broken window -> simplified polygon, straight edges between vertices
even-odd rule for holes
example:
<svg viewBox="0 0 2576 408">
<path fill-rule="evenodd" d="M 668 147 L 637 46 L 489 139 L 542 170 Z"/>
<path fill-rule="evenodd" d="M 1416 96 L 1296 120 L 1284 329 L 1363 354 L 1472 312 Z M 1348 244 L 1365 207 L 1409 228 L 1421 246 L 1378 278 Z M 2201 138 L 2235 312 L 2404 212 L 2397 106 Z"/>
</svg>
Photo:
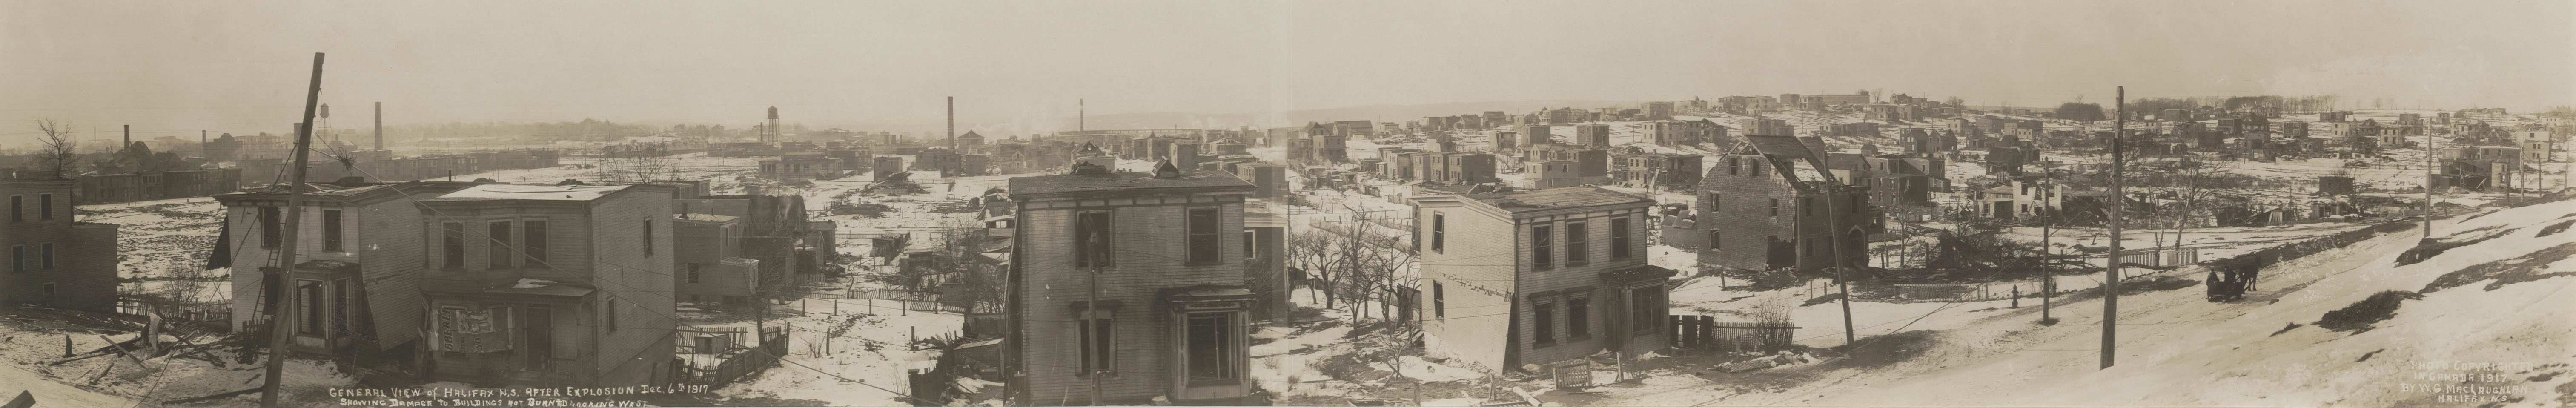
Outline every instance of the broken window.
<svg viewBox="0 0 2576 408">
<path fill-rule="evenodd" d="M 1434 318 L 1445 318 L 1445 289 L 1442 283 L 1434 281 L 1433 284 L 1433 294 Z"/>
<path fill-rule="evenodd" d="M 1114 263 L 1113 252 L 1111 212 L 1087 212 L 1077 214 L 1074 227 L 1075 267 L 1109 267 Z"/>
<path fill-rule="evenodd" d="M 532 220 L 523 222 L 523 233 L 525 241 L 522 247 L 522 253 L 526 260 L 526 266 L 534 268 L 544 268 L 548 259 L 548 221 Z"/>
<path fill-rule="evenodd" d="M 338 210 L 321 210 L 322 218 L 323 251 L 339 252 L 343 250 L 343 237 L 342 212 Z"/>
<path fill-rule="evenodd" d="M 1531 342 L 1535 345 L 1550 345 L 1555 344 L 1553 303 L 1546 301 L 1534 301 L 1533 305 L 1532 334 Z"/>
<path fill-rule="evenodd" d="M 1664 295 L 1661 285 L 1651 286 L 1631 289 L 1632 331 L 1641 332 L 1647 332 L 1658 331 L 1663 325 L 1668 306 L 1663 299 Z"/>
<path fill-rule="evenodd" d="M 465 259 L 464 227 L 462 223 L 448 222 L 442 225 L 443 268 L 452 269 L 464 269 Z"/>
<path fill-rule="evenodd" d="M 1093 373 L 1114 371 L 1113 348 L 1113 320 L 1105 317 L 1100 318 L 1086 318 L 1077 320 L 1077 334 L 1080 338 L 1079 345 L 1081 371 L 1076 375 L 1087 376 Z"/>
<path fill-rule="evenodd" d="M 1230 379 L 1239 378 L 1237 366 L 1240 362 L 1237 355 L 1235 334 L 1237 329 L 1233 312 L 1223 313 L 1200 313 L 1190 314 L 1187 320 L 1185 349 L 1188 353 L 1188 370 L 1191 380 Z"/>
<path fill-rule="evenodd" d="M 259 207 L 257 218 L 259 224 L 262 248 L 275 249 L 280 245 L 280 211 L 279 207 Z"/>
<path fill-rule="evenodd" d="M 508 221 L 495 221 L 488 224 L 487 238 L 493 240 L 489 243 L 487 257 L 488 268 L 495 269 L 506 269 L 512 267 L 512 252 L 511 245 L 513 224 Z"/>
<path fill-rule="evenodd" d="M 1547 269 L 1552 267 L 1553 261 L 1553 227 L 1540 225 L 1531 227 L 1533 267 L 1537 269 Z"/>
</svg>

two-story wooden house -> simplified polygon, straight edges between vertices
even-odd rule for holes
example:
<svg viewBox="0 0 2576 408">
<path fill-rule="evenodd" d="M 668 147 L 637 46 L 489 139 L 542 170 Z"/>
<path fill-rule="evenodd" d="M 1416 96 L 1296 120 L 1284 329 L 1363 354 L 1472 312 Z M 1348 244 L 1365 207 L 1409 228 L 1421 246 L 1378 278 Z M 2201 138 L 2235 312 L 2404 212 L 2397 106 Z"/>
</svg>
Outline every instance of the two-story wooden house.
<svg viewBox="0 0 2576 408">
<path fill-rule="evenodd" d="M 1647 264 L 1647 224 L 1653 200 L 1595 187 L 1579 187 L 1459 194 L 1435 194 L 1415 197 L 1416 238 L 1421 243 L 1421 297 L 1416 315 L 1422 320 L 1426 347 L 1433 355 L 1457 359 L 1495 371 L 1589 356 L 1605 351 L 1642 352 L 1667 347 L 1665 283 L 1676 271 Z"/>
<path fill-rule="evenodd" d="M 674 288 L 671 187 L 651 184 L 616 186 L 549 186 L 482 184 L 431 196 L 416 195 L 423 218 L 407 229 L 428 244 L 415 253 L 426 259 L 419 290 L 425 299 L 424 348 L 430 381 L 453 381 L 492 386 L 589 387 L 668 383 L 673 380 Z"/>
<path fill-rule="evenodd" d="M 1255 306 L 1245 271 L 1244 200 L 1255 186 L 1232 175 L 1215 170 L 1184 171 L 1166 161 L 1151 173 L 1120 172 L 1092 163 L 1076 163 L 1068 174 L 1012 178 L 1008 189 L 1018 222 L 1008 281 L 1006 369 L 1015 405 L 1089 405 L 1095 393 L 1103 404 L 1134 404 L 1160 396 L 1185 405 L 1228 405 L 1254 391 L 1248 354 L 1249 310 Z"/>
<path fill-rule="evenodd" d="M 298 264 L 289 269 L 293 285 L 283 287 L 269 277 L 279 272 L 278 257 L 285 234 L 286 185 L 260 187 L 214 197 L 225 206 L 227 223 L 221 250 L 228 251 L 232 271 L 232 324 L 241 331 L 262 331 L 280 290 L 289 287 L 296 291 L 296 303 L 280 314 L 292 318 L 290 352 L 344 355 L 409 364 L 418 362 L 416 339 L 420 338 L 426 314 L 419 284 L 426 269 L 422 249 L 431 241 L 419 235 L 420 225 L 430 219 L 412 198 L 442 194 L 477 185 L 470 182 L 417 181 L 393 184 L 353 183 L 346 185 L 306 183 L 296 249 Z"/>
</svg>

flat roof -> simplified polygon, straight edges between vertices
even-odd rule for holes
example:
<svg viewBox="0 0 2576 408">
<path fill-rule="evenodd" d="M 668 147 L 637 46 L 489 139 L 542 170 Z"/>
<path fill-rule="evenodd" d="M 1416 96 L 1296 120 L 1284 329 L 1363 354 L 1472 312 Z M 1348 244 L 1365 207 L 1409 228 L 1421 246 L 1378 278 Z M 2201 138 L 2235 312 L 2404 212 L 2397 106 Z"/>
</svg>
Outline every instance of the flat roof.
<svg viewBox="0 0 2576 408">
<path fill-rule="evenodd" d="M 590 201 L 624 189 L 630 186 L 553 186 L 498 184 L 486 184 L 468 187 L 433 198 L 442 201 L 451 200 L 506 199 L 527 200 L 582 201 Z"/>
<path fill-rule="evenodd" d="M 1652 199 L 1592 186 L 1569 187 L 1470 194 L 1459 195 L 1462 199 L 1472 200 L 1512 212 L 1539 211 L 1553 209 L 1628 204 L 1653 204 Z"/>
<path fill-rule="evenodd" d="M 1230 173 L 1214 170 L 1184 170 L 1182 178 L 1154 178 L 1151 173 L 1133 172 L 1119 172 L 1099 174 L 1066 174 L 1010 178 L 1008 191 L 1015 195 L 1066 193 L 1154 188 L 1250 188 L 1254 185 Z"/>
</svg>

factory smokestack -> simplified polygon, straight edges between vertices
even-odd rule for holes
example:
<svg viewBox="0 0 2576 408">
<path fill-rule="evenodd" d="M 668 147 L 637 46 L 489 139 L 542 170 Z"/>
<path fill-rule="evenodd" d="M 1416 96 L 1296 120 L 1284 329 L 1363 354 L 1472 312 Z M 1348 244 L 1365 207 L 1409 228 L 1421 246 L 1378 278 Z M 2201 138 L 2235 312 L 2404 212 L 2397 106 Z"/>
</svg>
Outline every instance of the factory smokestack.
<svg viewBox="0 0 2576 408">
<path fill-rule="evenodd" d="M 123 142 L 119 147 L 120 150 L 124 149 L 132 144 L 130 130 L 130 125 L 123 125 Z"/>
<path fill-rule="evenodd" d="M 955 139 L 954 122 L 954 97 L 950 95 L 947 99 L 947 135 L 949 148 L 953 150 L 957 148 Z"/>
<path fill-rule="evenodd" d="M 381 102 L 374 102 L 374 116 L 373 137 L 375 150 L 386 150 L 382 132 L 382 119 L 381 121 L 382 107 Z"/>
</svg>

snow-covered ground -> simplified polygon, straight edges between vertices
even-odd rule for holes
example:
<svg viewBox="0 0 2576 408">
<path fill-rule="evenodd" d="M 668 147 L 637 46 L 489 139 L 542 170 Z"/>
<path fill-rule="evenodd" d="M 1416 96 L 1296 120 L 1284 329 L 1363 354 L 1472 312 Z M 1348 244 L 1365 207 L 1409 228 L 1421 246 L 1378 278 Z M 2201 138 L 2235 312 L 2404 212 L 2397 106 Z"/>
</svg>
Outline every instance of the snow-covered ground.
<svg viewBox="0 0 2576 408">
<path fill-rule="evenodd" d="M 2102 303 L 2098 300 L 2067 301 L 2054 311 L 2065 322 L 2041 327 L 2032 308 L 1981 310 L 1992 305 L 1965 304 L 1943 310 L 1923 310 L 1908 330 L 1938 330 L 1917 355 L 1885 366 L 1858 368 L 1829 364 L 1768 373 L 1795 381 L 1740 381 L 1734 376 L 1663 375 L 1636 386 L 1606 388 L 1613 405 L 2036 406 L 2478 406 L 2491 397 L 2510 406 L 2571 404 L 2569 362 L 2576 326 L 2552 311 L 2576 300 L 2563 271 L 2576 270 L 2576 234 L 2538 235 L 2552 226 L 2576 220 L 2576 206 L 2562 200 L 2436 223 L 2446 241 L 2501 233 L 2503 237 L 2449 251 L 2420 263 L 2397 267 L 2394 260 L 2418 240 L 2415 230 L 2398 232 L 2264 269 L 2264 288 L 2233 304 L 2207 302 L 2198 287 L 2122 296 L 2116 366 L 2098 367 Z M 2323 315 L 2385 290 L 2425 291 L 2438 277 L 2463 270 L 2484 270 L 2507 275 L 2508 280 L 2474 276 L 2447 280 L 2461 285 L 2427 291 L 2423 300 L 2404 302 L 2394 317 L 2362 332 L 2336 332 L 2312 326 Z M 1865 325 L 1895 314 L 1856 317 Z M 1801 314 L 1799 322 L 1822 322 Z M 1894 305 L 1922 309 L 1939 305 Z"/>
</svg>

